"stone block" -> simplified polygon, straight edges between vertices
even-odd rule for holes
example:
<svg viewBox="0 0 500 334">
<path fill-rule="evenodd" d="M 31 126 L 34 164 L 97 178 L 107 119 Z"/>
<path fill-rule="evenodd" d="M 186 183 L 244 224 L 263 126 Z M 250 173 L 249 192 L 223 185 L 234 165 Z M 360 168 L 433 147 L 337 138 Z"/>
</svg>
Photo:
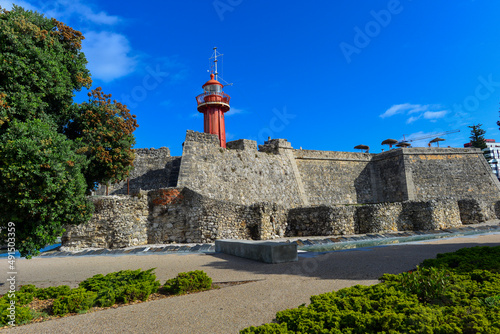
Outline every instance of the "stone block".
<svg viewBox="0 0 500 334">
<path fill-rule="evenodd" d="M 226 147 L 229 149 L 242 150 L 256 150 L 257 148 L 257 142 L 252 140 L 240 139 L 239 140 L 231 141 L 226 143 Z"/>
<path fill-rule="evenodd" d="M 399 218 L 402 211 L 402 207 L 401 203 L 383 203 L 381 204 L 373 204 L 356 207 L 356 214 L 355 216 L 357 233 L 363 234 L 366 233 L 377 233 L 382 232 L 397 231 Z"/>
<path fill-rule="evenodd" d="M 485 202 L 480 200 L 474 199 L 463 199 L 458 201 L 458 204 L 460 212 L 460 218 L 463 224 L 475 224 L 484 222 L 494 217 L 493 209 Z"/>
<path fill-rule="evenodd" d="M 232 240 L 215 240 L 215 248 L 216 252 L 227 254 L 258 261 L 266 263 L 281 263 L 298 261 L 297 248 L 297 243 L 288 243 L 264 241 Z"/>
<path fill-rule="evenodd" d="M 355 234 L 355 222 L 354 218 L 355 208 L 352 206 L 336 206 L 332 207 L 323 205 L 316 207 L 296 208 L 289 211 L 287 233 L 288 236 L 321 236 L 336 235 Z"/>
<path fill-rule="evenodd" d="M 436 230 L 460 226 L 461 225 L 459 208 L 457 202 L 453 200 L 432 200 L 430 201 L 407 201 L 402 203 L 403 210 L 399 218 L 399 222 L 400 230 Z"/>
</svg>

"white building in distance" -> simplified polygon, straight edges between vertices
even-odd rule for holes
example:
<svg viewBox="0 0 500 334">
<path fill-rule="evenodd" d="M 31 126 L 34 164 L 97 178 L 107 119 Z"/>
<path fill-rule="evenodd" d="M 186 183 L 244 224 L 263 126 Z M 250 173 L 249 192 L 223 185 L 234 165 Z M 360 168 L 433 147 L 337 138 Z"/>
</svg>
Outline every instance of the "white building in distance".
<svg viewBox="0 0 500 334">
<path fill-rule="evenodd" d="M 484 154 L 486 159 L 490 159 L 488 161 L 493 172 L 500 181 L 500 170 L 499 166 L 500 156 L 500 143 L 496 143 L 494 139 L 485 139 L 487 147 L 487 148 L 483 149 Z M 463 147 L 472 147 L 472 143 L 467 143 L 463 145 L 465 146 Z"/>
</svg>

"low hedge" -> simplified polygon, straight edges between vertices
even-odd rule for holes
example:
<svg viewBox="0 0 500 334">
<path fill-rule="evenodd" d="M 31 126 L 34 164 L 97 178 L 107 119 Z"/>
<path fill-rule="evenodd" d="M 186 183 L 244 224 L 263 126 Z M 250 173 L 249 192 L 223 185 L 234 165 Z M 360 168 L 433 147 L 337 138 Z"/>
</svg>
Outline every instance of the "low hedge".
<svg viewBox="0 0 500 334">
<path fill-rule="evenodd" d="M 202 291 L 211 289 L 212 285 L 212 280 L 205 272 L 200 270 L 183 273 L 179 273 L 175 278 L 167 280 L 163 287 L 163 291 L 168 294 L 172 294 L 177 295 L 192 292 Z"/>
<path fill-rule="evenodd" d="M 98 294 L 92 291 L 88 291 L 82 288 L 72 289 L 68 294 L 59 297 L 54 300 L 53 305 L 53 313 L 56 315 L 63 315 L 69 313 L 75 313 L 85 311 L 89 309 L 94 306 L 97 295 Z"/>
<path fill-rule="evenodd" d="M 85 312 L 93 306 L 108 307 L 118 303 L 128 303 L 138 300 L 146 301 L 151 294 L 158 292 L 160 285 L 153 268 L 148 270 L 123 270 L 105 275 L 99 274 L 85 280 L 80 283 L 78 288 L 72 289 L 66 285 L 44 288 L 38 288 L 34 285 L 23 285 L 14 295 L 15 301 L 15 318 L 16 324 L 28 323 L 37 312 L 23 306 L 28 304 L 35 298 L 42 299 L 53 299 L 52 310 L 54 315 L 63 315 L 69 313 Z M 180 294 L 211 289 L 212 281 L 203 271 L 192 271 L 185 273 L 181 273 L 175 278 L 168 280 L 163 291 L 169 294 Z M 14 313 L 10 308 L 10 300 L 9 295 L 4 295 L 0 300 L 0 326 L 8 325 L 10 320 L 9 315 Z"/>
<path fill-rule="evenodd" d="M 68 285 L 62 285 L 57 287 L 37 288 L 34 292 L 34 296 L 39 299 L 44 300 L 49 299 L 53 299 L 70 294 L 72 290 Z"/>
<path fill-rule="evenodd" d="M 486 270 L 497 273 L 500 273 L 500 246 L 493 247 L 483 246 L 477 246 L 470 248 L 463 248 L 455 252 L 449 253 L 437 254 L 436 259 L 428 259 L 423 261 L 422 266 L 425 267 L 435 267 L 451 269 L 455 272 L 465 273 L 478 269 Z"/>
<path fill-rule="evenodd" d="M 21 324 L 30 321 L 36 312 L 28 308 L 23 306 L 28 304 L 35 298 L 42 299 L 54 299 L 52 306 L 54 315 L 63 315 L 69 313 L 73 313 L 84 312 L 94 306 L 107 307 L 117 303 L 128 303 L 137 300 L 147 300 L 151 294 L 157 292 L 160 284 L 153 272 L 155 268 L 143 271 L 141 269 L 135 270 L 125 270 L 104 275 L 96 275 L 80 283 L 78 288 L 72 289 L 66 285 L 44 288 L 38 288 L 34 285 L 24 285 L 14 294 L 15 302 L 15 310 L 16 324 Z M 10 318 L 8 317 L 11 312 L 9 308 L 10 304 L 10 299 L 8 293 L 0 299 L 0 326 L 4 326 L 9 324 Z"/>
<path fill-rule="evenodd" d="M 28 322 L 32 320 L 33 316 L 31 310 L 27 307 L 17 305 L 11 306 L 11 304 L 6 302 L 2 299 L 0 302 L 0 325 L 5 326 L 9 324 L 13 319 L 15 324 L 23 324 Z"/>
<path fill-rule="evenodd" d="M 92 277 L 80 283 L 79 286 L 88 291 L 92 291 L 97 294 L 96 305 L 102 307 L 108 307 L 116 303 L 128 303 L 137 300 L 141 300 L 145 301 L 151 294 L 157 292 L 160 284 L 153 272 L 155 268 L 144 271 L 138 270 L 124 270 L 105 275 L 99 274 Z"/>
</svg>

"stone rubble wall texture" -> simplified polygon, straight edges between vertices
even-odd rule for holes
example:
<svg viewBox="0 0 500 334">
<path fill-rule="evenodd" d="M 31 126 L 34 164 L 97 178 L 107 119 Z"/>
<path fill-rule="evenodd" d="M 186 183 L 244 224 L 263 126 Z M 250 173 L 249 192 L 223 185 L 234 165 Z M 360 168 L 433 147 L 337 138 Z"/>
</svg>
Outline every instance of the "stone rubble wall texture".
<svg viewBox="0 0 500 334">
<path fill-rule="evenodd" d="M 365 153 L 335 152 L 304 150 L 294 150 L 293 152 L 296 164 L 300 172 L 305 191 L 309 201 L 310 205 L 356 204 L 357 203 L 368 203 L 372 202 L 373 185 L 372 184 L 372 174 L 368 167 L 373 155 Z"/>
<path fill-rule="evenodd" d="M 188 131 L 184 145 L 179 177 L 177 186 L 190 188 L 210 198 L 246 205 L 262 202 L 270 202 L 289 207 L 296 207 L 303 204 L 298 186 L 288 154 L 281 154 L 283 150 L 289 150 L 292 148 L 282 147 L 277 147 L 275 151 L 260 152 L 256 150 L 256 143 L 238 146 L 228 142 L 228 147 L 241 147 L 245 149 L 226 149 L 220 148 L 216 135 L 202 134 L 191 131 Z"/>
<path fill-rule="evenodd" d="M 146 193 L 142 192 L 135 196 L 97 196 L 91 198 L 95 207 L 95 211 L 93 216 L 89 222 L 75 226 L 71 225 L 65 227 L 66 230 L 61 239 L 64 250 L 70 251 L 85 248 L 121 248 L 130 246 L 147 244 L 148 219 L 149 211 L 147 197 Z"/>
<path fill-rule="evenodd" d="M 377 154 L 346 152 L 336 152 L 293 149 L 290 143 L 283 139 L 273 139 L 256 149 L 256 142 L 248 140 L 238 140 L 227 144 L 228 149 L 220 149 L 216 135 L 188 131 L 186 137 L 178 182 L 178 186 L 185 186 L 211 198 L 246 205 L 264 201 L 280 204 L 288 208 L 325 205 L 332 206 L 339 204 L 356 204 L 412 201 L 428 201 L 434 199 L 451 199 L 456 201 L 467 198 L 482 200 L 500 200 L 500 186 L 479 149 L 441 148 L 399 148 Z"/>
<path fill-rule="evenodd" d="M 243 239 L 266 240 L 284 236 L 286 224 L 286 210 L 277 204 L 259 203 L 248 206 L 211 199 L 187 188 L 169 188 L 149 192 L 151 213 L 149 217 L 148 243 L 168 243 L 175 242 L 200 243 L 212 242 L 216 239 Z"/>
<path fill-rule="evenodd" d="M 410 193 L 407 186 L 407 165 L 406 167 L 402 149 L 395 149 L 378 154 L 374 156 L 369 166 L 372 177 L 373 190 L 370 202 L 374 203 L 391 202 L 399 202 L 414 199 L 410 190 Z"/>
<path fill-rule="evenodd" d="M 479 149 L 439 148 L 404 148 L 391 150 L 378 154 L 295 150 L 286 139 L 273 139 L 258 147 L 255 141 L 239 140 L 227 143 L 227 149 L 220 148 L 217 135 L 187 131 L 182 157 L 171 157 L 167 148 L 136 150 L 135 168 L 130 177 L 131 192 L 139 197 L 94 197 L 98 202 L 96 214 L 88 224 L 69 228 L 62 241 L 66 247 L 123 247 L 147 243 L 184 242 L 211 242 L 218 238 L 266 240 L 284 236 L 330 235 L 405 230 L 433 230 L 481 222 L 500 217 L 500 184 L 491 171 Z M 110 187 L 110 194 L 126 193 L 126 183 Z"/>
<path fill-rule="evenodd" d="M 492 219 L 496 219 L 497 215 L 495 208 L 495 203 L 490 201 L 485 201 L 474 199 L 467 198 L 469 199 L 463 199 L 458 201 L 458 205 L 460 209 L 460 218 L 463 224 L 475 224 L 484 222 Z"/>
<path fill-rule="evenodd" d="M 405 160 L 405 166 L 407 166 L 411 175 L 413 185 L 409 189 L 413 191 L 415 200 L 427 200 L 435 198 L 446 198 L 457 200 L 468 198 L 473 198 L 481 200 L 499 199 L 500 184 L 492 172 L 479 149 L 443 148 L 435 148 L 431 149 L 421 148 L 407 148 L 401 149 Z"/>
<path fill-rule="evenodd" d="M 181 243 L 210 243 L 218 239 L 240 239 L 267 240 L 284 237 L 301 236 L 325 236 L 389 232 L 393 231 L 436 230 L 462 226 L 461 215 L 470 208 L 453 200 L 410 201 L 391 203 L 305 207 L 289 209 L 273 203 L 259 203 L 248 206 L 211 199 L 187 188 L 168 188 L 139 193 L 137 196 L 109 196 L 95 197 L 96 211 L 90 222 L 76 226 L 67 226 L 62 239 L 63 250 L 73 251 L 89 247 L 100 248 L 120 248 L 148 244 Z M 500 201 L 480 204 L 471 201 L 466 204 L 474 206 L 476 216 L 485 217 L 492 214 L 492 208 L 500 206 Z"/>
<path fill-rule="evenodd" d="M 366 205 L 357 207 L 355 217 L 356 232 L 360 234 L 373 233 L 377 233 L 387 231 L 398 231 L 398 219 L 401 215 L 402 211 L 402 207 L 401 203 L 379 203 L 381 204 Z"/>
<path fill-rule="evenodd" d="M 289 210 L 287 236 L 319 236 L 376 233 L 398 231 L 437 230 L 461 226 L 460 211 L 457 202 L 450 200 L 434 200 L 425 202 L 408 201 L 404 202 L 357 205 L 340 205 L 332 207 L 326 206 L 296 208 Z"/>
<path fill-rule="evenodd" d="M 322 205 L 315 207 L 295 208 L 290 210 L 288 214 L 288 223 L 286 235 L 290 237 L 297 236 L 315 236 L 338 235 L 344 235 L 355 234 L 355 206 L 337 206 L 331 207 Z"/>
<path fill-rule="evenodd" d="M 134 149 L 135 156 L 134 163 L 134 169 L 130 172 L 129 179 L 129 193 L 133 194 L 137 193 L 141 190 L 150 190 L 174 186 L 176 187 L 178 170 L 181 162 L 181 157 L 171 157 L 169 148 L 164 147 L 157 149 Z M 108 195 L 114 195 L 127 194 L 127 181 L 108 185 Z M 95 191 L 95 195 L 106 195 L 106 185 L 100 185 L 98 189 Z"/>
</svg>

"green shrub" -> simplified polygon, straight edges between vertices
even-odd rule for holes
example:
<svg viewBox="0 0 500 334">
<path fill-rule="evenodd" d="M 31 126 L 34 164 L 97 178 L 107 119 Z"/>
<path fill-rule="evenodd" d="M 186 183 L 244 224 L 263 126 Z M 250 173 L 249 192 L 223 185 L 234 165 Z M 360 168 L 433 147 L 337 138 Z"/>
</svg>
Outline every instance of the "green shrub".
<svg viewBox="0 0 500 334">
<path fill-rule="evenodd" d="M 438 267 L 451 269 L 458 273 L 467 273 L 477 269 L 486 270 L 496 273 L 500 273 L 500 246 L 493 247 L 483 246 L 477 246 L 470 248 L 463 248 L 451 253 L 437 254 L 436 259 L 428 259 L 423 261 L 422 267 Z"/>
<path fill-rule="evenodd" d="M 15 324 L 20 325 L 28 322 L 32 320 L 33 316 L 30 309 L 27 307 L 17 306 L 19 305 L 12 306 L 8 303 L 0 302 L 0 325 L 5 326 L 9 325 L 9 322 L 13 320 L 12 317 L 15 317 Z M 13 308 L 15 308 L 15 316 L 14 312 Z"/>
<path fill-rule="evenodd" d="M 163 288 L 166 293 L 175 295 L 184 294 L 190 292 L 202 291 L 211 289 L 212 283 L 212 279 L 204 272 L 200 270 L 183 273 L 179 273 L 175 278 L 167 280 Z"/>
<path fill-rule="evenodd" d="M 28 285 L 24 285 L 20 286 L 19 292 L 34 293 L 38 290 L 35 285 L 29 284 Z"/>
<path fill-rule="evenodd" d="M 420 300 L 427 302 L 431 302 L 442 298 L 450 282 L 449 273 L 445 270 L 431 267 L 427 269 L 425 268 L 419 268 L 417 265 L 417 270 L 409 273 L 402 273 L 400 281 L 403 288 L 409 292 L 418 296 Z"/>
<path fill-rule="evenodd" d="M 39 288 L 34 293 L 36 298 L 43 300 L 50 299 L 54 299 L 63 296 L 67 295 L 71 292 L 71 288 L 67 285 L 63 285 L 55 287 Z"/>
<path fill-rule="evenodd" d="M 75 313 L 88 310 L 93 306 L 95 301 L 97 297 L 97 293 L 91 291 L 87 291 L 82 288 L 77 288 L 72 290 L 69 294 L 61 296 L 55 299 L 53 303 L 53 311 L 55 315 L 62 315 L 68 313 Z"/>
<path fill-rule="evenodd" d="M 111 288 L 104 288 L 98 291 L 97 292 L 97 297 L 95 303 L 97 306 L 104 307 L 109 307 L 115 304 L 116 302 L 116 295 L 115 291 Z"/>
<path fill-rule="evenodd" d="M 14 294 L 14 299 L 16 303 L 16 306 L 23 306 L 28 304 L 33 301 L 34 297 L 32 293 L 31 293 L 16 291 Z M 10 296 L 12 295 L 8 293 L 9 294 L 5 294 L 2 298 L 2 302 L 9 303 L 10 303 L 11 299 Z"/>
<path fill-rule="evenodd" d="M 441 254 L 435 261 L 425 260 L 426 268 L 418 268 L 414 272 L 397 275 L 386 274 L 381 277 L 382 283 L 366 287 L 360 285 L 312 297 L 310 305 L 278 312 L 276 316 L 277 323 L 244 329 L 241 333 L 410 333 L 500 333 L 500 274 L 499 270 L 487 271 L 488 267 L 498 268 L 497 248 L 492 250 L 482 247 L 475 247 L 448 254 Z"/>
<path fill-rule="evenodd" d="M 155 268 L 144 271 L 140 269 L 134 271 L 130 270 L 125 270 L 104 275 L 100 274 L 94 276 L 80 283 L 79 286 L 89 291 L 93 291 L 97 293 L 96 306 L 108 307 L 118 302 L 127 303 L 138 299 L 145 300 L 153 293 L 157 292 L 160 284 L 153 272 Z"/>
<path fill-rule="evenodd" d="M 269 324 L 265 324 L 261 326 L 257 327 L 252 326 L 241 331 L 240 332 L 240 333 L 245 334 L 283 334 L 290 333 L 287 328 L 287 326 L 284 322 L 284 324 L 271 323 Z"/>
<path fill-rule="evenodd" d="M 484 306 L 489 307 L 499 307 L 500 305 L 500 295 L 496 295 L 498 296 L 487 297 L 482 300 L 481 301 Z"/>
<path fill-rule="evenodd" d="M 153 291 L 153 290 L 157 291 L 158 287 L 147 282 L 139 282 L 134 284 L 126 286 L 122 291 L 120 295 L 120 301 L 124 303 L 129 303 L 138 300 L 146 301 L 150 295 Z"/>
</svg>

